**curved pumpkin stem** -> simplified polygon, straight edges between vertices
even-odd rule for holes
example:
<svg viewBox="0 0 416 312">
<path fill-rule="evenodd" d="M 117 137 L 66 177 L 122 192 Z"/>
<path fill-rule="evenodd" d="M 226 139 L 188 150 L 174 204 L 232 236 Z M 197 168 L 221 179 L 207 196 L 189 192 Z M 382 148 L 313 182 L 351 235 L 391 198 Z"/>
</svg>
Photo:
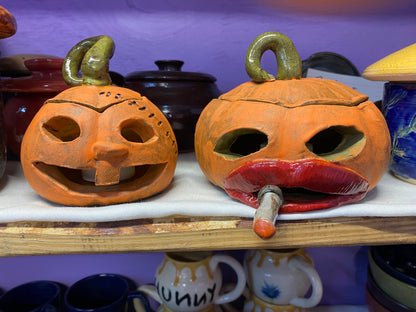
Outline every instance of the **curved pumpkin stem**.
<svg viewBox="0 0 416 312">
<path fill-rule="evenodd" d="M 263 82 L 278 79 L 299 79 L 301 76 L 301 66 L 302 64 L 298 53 L 292 41 L 284 34 L 277 32 L 266 32 L 255 39 L 251 44 L 246 55 L 245 66 L 248 74 L 255 82 Z M 276 77 L 261 68 L 261 58 L 265 51 L 272 50 L 276 57 L 278 68 L 278 72 Z"/>
<path fill-rule="evenodd" d="M 111 79 L 109 73 L 109 61 L 113 55 L 115 49 L 113 40 L 109 36 L 102 35 L 85 39 L 74 46 L 68 53 L 64 61 L 63 68 L 63 77 L 67 84 L 72 86 L 83 85 L 95 85 L 100 86 L 107 85 L 111 85 Z M 82 76 L 80 79 L 77 75 L 80 68 Z"/>
</svg>

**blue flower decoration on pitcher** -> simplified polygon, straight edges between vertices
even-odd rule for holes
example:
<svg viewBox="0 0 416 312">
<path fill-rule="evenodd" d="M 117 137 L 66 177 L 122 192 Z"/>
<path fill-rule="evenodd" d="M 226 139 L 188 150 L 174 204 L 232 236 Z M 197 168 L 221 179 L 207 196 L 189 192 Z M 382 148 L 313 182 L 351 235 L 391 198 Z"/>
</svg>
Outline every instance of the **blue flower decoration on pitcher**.
<svg viewBox="0 0 416 312">
<path fill-rule="evenodd" d="M 266 282 L 264 282 L 264 286 L 262 288 L 262 293 L 266 296 L 272 299 L 276 299 L 280 294 L 281 293 L 277 285 L 271 285 Z"/>
</svg>

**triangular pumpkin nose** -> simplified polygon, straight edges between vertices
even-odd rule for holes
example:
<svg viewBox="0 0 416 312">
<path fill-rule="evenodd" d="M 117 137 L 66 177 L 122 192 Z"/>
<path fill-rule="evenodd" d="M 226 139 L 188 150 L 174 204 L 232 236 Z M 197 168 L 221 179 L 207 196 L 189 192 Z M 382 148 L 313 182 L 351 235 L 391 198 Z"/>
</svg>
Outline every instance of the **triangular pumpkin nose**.
<svg viewBox="0 0 416 312">
<path fill-rule="evenodd" d="M 95 159 L 98 160 L 103 160 L 110 161 L 117 160 L 122 157 L 126 156 L 128 154 L 128 150 L 127 146 L 121 144 L 101 141 L 102 142 L 95 142 L 92 147 L 93 154 Z"/>
</svg>

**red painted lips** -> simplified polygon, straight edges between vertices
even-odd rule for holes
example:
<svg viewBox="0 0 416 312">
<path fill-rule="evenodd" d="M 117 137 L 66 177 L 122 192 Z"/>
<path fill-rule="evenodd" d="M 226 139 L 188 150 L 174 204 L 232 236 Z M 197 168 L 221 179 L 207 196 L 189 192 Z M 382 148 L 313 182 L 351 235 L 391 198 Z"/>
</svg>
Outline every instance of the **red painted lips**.
<svg viewBox="0 0 416 312">
<path fill-rule="evenodd" d="M 233 198 L 237 199 L 250 206 L 258 208 L 257 193 L 264 185 L 275 185 L 279 187 L 283 190 L 284 204 L 278 213 L 287 213 L 302 212 L 336 207 L 344 204 L 353 203 L 358 201 L 365 197 L 369 187 L 368 181 L 360 175 L 352 170 L 323 160 L 315 159 L 309 159 L 292 162 L 272 160 L 258 160 L 249 162 L 233 171 L 225 180 L 224 187 L 225 191 Z"/>
</svg>

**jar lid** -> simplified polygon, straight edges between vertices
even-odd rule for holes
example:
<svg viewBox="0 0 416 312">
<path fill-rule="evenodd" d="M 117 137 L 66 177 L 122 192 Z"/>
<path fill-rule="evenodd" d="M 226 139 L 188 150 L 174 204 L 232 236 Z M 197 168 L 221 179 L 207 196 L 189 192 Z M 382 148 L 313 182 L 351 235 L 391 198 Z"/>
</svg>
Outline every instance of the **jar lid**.
<svg viewBox="0 0 416 312">
<path fill-rule="evenodd" d="M 130 73 L 126 77 L 126 82 L 139 81 L 158 81 L 162 80 L 169 81 L 192 81 L 215 82 L 216 78 L 211 75 L 203 73 L 181 71 L 181 67 L 183 66 L 184 62 L 179 60 L 158 60 L 154 62 L 158 67 L 159 70 L 153 71 L 138 71 Z"/>
<path fill-rule="evenodd" d="M 45 57 L 47 58 L 35 58 L 26 60 L 23 62 L 25 67 L 29 70 L 30 75 L 14 77 L 0 77 L 0 90 L 8 92 L 59 92 L 70 87 L 65 82 L 62 76 L 63 59 L 61 58 Z"/>
</svg>

